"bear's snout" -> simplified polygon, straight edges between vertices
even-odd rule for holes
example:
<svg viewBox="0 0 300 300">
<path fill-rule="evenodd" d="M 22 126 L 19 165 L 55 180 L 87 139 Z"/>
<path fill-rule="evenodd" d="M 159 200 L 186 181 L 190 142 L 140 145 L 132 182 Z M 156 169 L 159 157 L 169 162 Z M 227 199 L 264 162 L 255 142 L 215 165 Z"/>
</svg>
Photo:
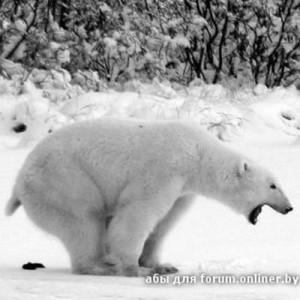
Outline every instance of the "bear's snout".
<svg viewBox="0 0 300 300">
<path fill-rule="evenodd" d="M 292 211 L 293 209 L 293 207 L 289 204 L 279 206 L 281 205 L 272 205 L 270 204 L 269 206 L 276 211 L 280 213 L 285 215 L 286 214 Z"/>
<path fill-rule="evenodd" d="M 291 207 L 287 207 L 284 212 L 284 214 L 286 214 L 292 211 L 293 211 L 293 207 L 289 206 Z"/>
</svg>

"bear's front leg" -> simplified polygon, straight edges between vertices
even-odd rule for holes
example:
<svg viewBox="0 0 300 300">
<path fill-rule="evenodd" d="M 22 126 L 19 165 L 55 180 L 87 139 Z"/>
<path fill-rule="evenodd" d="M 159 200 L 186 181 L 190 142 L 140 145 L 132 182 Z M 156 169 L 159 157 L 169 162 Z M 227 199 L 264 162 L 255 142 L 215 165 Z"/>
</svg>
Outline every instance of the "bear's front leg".
<svg viewBox="0 0 300 300">
<path fill-rule="evenodd" d="M 143 250 L 142 254 L 139 259 L 139 265 L 145 267 L 149 267 L 153 268 L 156 273 L 166 274 L 175 273 L 179 270 L 169 264 L 160 264 L 159 257 L 161 253 L 161 249 L 164 241 L 167 236 L 174 226 L 182 217 L 191 206 L 193 202 L 194 196 L 189 194 L 188 196 L 184 196 L 177 199 L 174 205 L 164 218 L 161 220 L 159 222 L 146 241 Z"/>
<path fill-rule="evenodd" d="M 145 276 L 145 268 L 139 267 L 138 261 L 143 249 L 145 241 L 156 225 L 168 212 L 172 207 L 177 198 L 179 188 L 177 182 L 170 185 L 162 191 L 162 189 L 158 194 L 157 192 L 148 197 L 144 195 L 144 200 L 137 200 L 123 201 L 119 206 L 108 228 L 107 241 L 107 249 L 110 259 L 112 258 L 119 260 L 119 265 L 117 275 L 134 276 Z M 152 270 L 151 269 L 147 269 L 149 274 Z"/>
<path fill-rule="evenodd" d="M 144 243 L 149 234 L 159 220 L 159 216 L 157 216 L 153 210 L 149 210 L 149 207 L 145 207 L 145 203 L 137 203 L 124 206 L 114 215 L 108 230 L 107 241 L 108 263 L 111 261 L 115 261 L 116 275 L 133 276 L 138 276 L 145 275 L 142 269 L 139 267 L 138 262 L 139 257 L 142 252 Z"/>
</svg>

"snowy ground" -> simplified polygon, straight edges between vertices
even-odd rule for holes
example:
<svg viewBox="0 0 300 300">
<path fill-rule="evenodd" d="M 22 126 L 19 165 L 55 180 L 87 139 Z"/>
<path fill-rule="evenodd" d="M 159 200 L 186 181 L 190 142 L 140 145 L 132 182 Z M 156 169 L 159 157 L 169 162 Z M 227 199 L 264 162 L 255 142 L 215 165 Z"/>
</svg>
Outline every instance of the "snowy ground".
<svg viewBox="0 0 300 300">
<path fill-rule="evenodd" d="M 194 90 L 189 91 L 189 101 L 183 108 L 184 96 L 166 100 L 157 96 L 142 96 L 132 93 L 118 94 L 114 93 L 98 95 L 81 96 L 76 105 L 62 106 L 56 110 L 56 116 L 79 116 L 78 109 L 82 112 L 86 108 L 91 106 L 95 99 L 102 100 L 94 107 L 93 116 L 106 115 L 123 116 L 130 115 L 148 118 L 166 118 L 183 117 L 202 121 L 207 119 L 214 120 L 219 110 L 236 114 L 237 118 L 230 119 L 232 123 L 240 118 L 244 120 L 244 124 L 231 132 L 226 126 L 228 134 L 224 135 L 227 144 L 268 167 L 276 174 L 295 209 L 291 214 L 283 216 L 265 207 L 256 226 L 250 225 L 246 220 L 211 200 L 199 197 L 198 201 L 186 217 L 173 231 L 166 242 L 162 259 L 178 265 L 182 274 L 214 273 L 246 274 L 253 273 L 282 275 L 286 273 L 300 275 L 300 191 L 299 187 L 300 173 L 300 140 L 297 136 L 300 117 L 300 96 L 296 92 L 280 89 L 273 91 L 256 90 L 257 95 L 265 94 L 252 101 L 239 99 L 241 104 L 224 103 L 217 100 L 212 106 L 214 111 L 203 117 L 203 107 Z M 74 275 L 70 274 L 68 255 L 59 241 L 36 228 L 20 209 L 11 219 L 0 215 L 0 299 L 223 299 L 265 299 L 300 299 L 300 285 L 206 285 L 198 284 L 175 286 L 169 285 L 147 285 L 142 278 L 99 277 Z M 7 201 L 17 172 L 32 146 L 28 146 L 28 140 L 38 138 L 54 124 L 38 127 L 45 119 L 45 109 L 35 109 L 35 116 L 30 118 L 31 126 L 29 132 L 17 136 L 9 132 L 8 124 L 23 121 L 30 122 L 24 116 L 22 109 L 16 110 L 19 115 L 17 119 L 9 117 L 13 114 L 10 106 L 6 105 L 2 112 L 0 161 L 0 208 L 2 212 Z M 21 266 L 29 261 L 43 263 L 47 268 L 43 270 L 29 271 L 22 270 Z M 222 90 L 217 93 L 217 98 L 223 98 Z M 120 99 L 118 104 L 111 104 Z M 242 98 L 248 98 L 244 93 Z"/>
</svg>

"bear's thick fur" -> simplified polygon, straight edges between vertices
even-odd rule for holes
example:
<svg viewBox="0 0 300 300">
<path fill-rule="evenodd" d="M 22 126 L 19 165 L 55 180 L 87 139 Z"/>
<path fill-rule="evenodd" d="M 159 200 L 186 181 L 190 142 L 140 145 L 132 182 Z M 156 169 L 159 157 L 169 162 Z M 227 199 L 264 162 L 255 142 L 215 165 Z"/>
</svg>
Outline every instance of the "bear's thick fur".
<svg viewBox="0 0 300 300">
<path fill-rule="evenodd" d="M 195 195 L 200 194 L 217 200 L 244 215 L 254 225 L 263 204 L 267 204 L 281 213 L 286 213 L 292 209 L 290 204 L 273 175 L 268 171 L 228 148 L 207 133 L 197 124 L 178 121 L 155 121 L 103 119 L 70 125 L 48 136 L 32 151 L 18 175 L 11 199 L 7 206 L 7 215 L 12 214 L 19 205 L 23 205 L 27 214 L 37 225 L 61 239 L 70 254 L 73 273 L 134 276 L 149 273 L 149 268 L 160 273 L 176 272 L 175 267 L 158 264 L 158 253 L 162 241 L 173 225 L 184 212 Z"/>
</svg>

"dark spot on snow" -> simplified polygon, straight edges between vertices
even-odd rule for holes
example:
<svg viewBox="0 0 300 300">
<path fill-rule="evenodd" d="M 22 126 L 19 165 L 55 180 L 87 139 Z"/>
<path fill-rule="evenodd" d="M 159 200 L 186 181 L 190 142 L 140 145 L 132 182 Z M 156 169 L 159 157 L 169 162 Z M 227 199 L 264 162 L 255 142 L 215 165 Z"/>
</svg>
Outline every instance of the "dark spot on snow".
<svg viewBox="0 0 300 300">
<path fill-rule="evenodd" d="M 281 115 L 282 117 L 289 121 L 293 120 L 296 118 L 290 114 L 286 112 L 282 112 Z"/>
<path fill-rule="evenodd" d="M 22 268 L 25 270 L 36 270 L 38 268 L 45 268 L 45 266 L 43 264 L 39 263 L 34 263 L 28 262 L 28 263 L 23 265 Z"/>
<path fill-rule="evenodd" d="M 49 129 L 48 132 L 49 134 L 52 133 L 52 129 Z"/>
<path fill-rule="evenodd" d="M 143 125 L 139 125 L 140 128 L 143 128 Z"/>
<path fill-rule="evenodd" d="M 13 131 L 17 133 L 21 133 L 25 131 L 26 131 L 27 127 L 24 123 L 20 123 L 11 129 L 13 130 Z"/>
</svg>

